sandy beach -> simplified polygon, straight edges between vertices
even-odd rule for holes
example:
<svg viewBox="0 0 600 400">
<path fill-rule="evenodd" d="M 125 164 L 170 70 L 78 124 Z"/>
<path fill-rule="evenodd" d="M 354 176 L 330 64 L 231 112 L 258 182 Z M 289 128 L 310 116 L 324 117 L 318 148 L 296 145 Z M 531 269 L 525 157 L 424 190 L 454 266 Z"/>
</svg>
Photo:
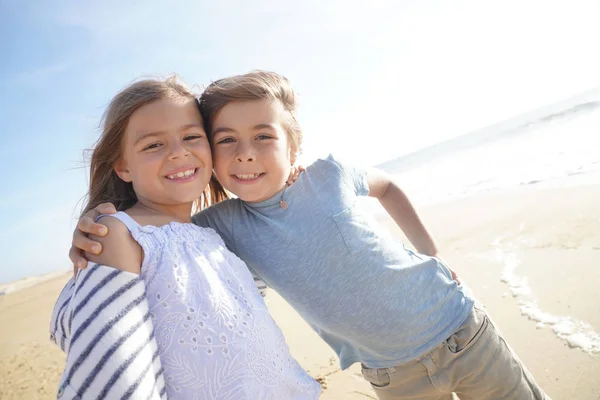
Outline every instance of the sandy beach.
<svg viewBox="0 0 600 400">
<path fill-rule="evenodd" d="M 479 301 L 483 303 L 509 343 L 528 367 L 538 382 L 553 399 L 578 400 L 600 399 L 600 303 L 595 290 L 600 282 L 600 185 L 545 189 L 532 187 L 499 193 L 478 195 L 424 208 L 420 213 L 438 241 L 444 259 L 451 264 Z M 68 273 L 0 297 L 0 398 L 4 400 L 15 399 L 53 399 L 64 360 L 62 352 L 48 341 L 48 322 L 54 301 L 68 277 Z M 325 388 L 322 399 L 329 400 L 375 399 L 370 386 L 362 379 L 358 364 L 346 371 L 340 371 L 337 359 L 332 351 L 276 293 L 269 291 L 267 302 L 272 314 L 283 330 L 293 354 L 309 372 L 320 380 Z M 403 236 L 388 219 L 382 221 L 395 235 Z"/>
</svg>

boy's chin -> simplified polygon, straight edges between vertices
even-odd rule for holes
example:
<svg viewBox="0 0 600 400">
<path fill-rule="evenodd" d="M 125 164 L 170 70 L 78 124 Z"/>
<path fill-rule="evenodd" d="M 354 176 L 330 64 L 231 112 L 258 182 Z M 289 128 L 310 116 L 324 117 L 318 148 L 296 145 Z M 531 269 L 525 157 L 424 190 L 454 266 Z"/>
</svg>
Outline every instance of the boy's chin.
<svg viewBox="0 0 600 400">
<path fill-rule="evenodd" d="M 258 203 L 269 199 L 275 195 L 275 194 L 270 195 L 260 194 L 240 194 L 242 195 L 238 195 L 238 198 L 243 201 L 249 203 Z"/>
</svg>

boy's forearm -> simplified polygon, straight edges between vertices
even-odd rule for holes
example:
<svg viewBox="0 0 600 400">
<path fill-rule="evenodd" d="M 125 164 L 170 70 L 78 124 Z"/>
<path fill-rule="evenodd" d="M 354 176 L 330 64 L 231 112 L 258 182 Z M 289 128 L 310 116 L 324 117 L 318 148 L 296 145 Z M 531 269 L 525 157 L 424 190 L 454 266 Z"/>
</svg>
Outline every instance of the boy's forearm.
<svg viewBox="0 0 600 400">
<path fill-rule="evenodd" d="M 438 251 L 435 242 L 420 219 L 416 211 L 407 196 L 394 182 L 390 183 L 385 192 L 379 199 L 380 202 L 401 229 L 418 252 L 430 256 L 436 256 Z"/>
</svg>

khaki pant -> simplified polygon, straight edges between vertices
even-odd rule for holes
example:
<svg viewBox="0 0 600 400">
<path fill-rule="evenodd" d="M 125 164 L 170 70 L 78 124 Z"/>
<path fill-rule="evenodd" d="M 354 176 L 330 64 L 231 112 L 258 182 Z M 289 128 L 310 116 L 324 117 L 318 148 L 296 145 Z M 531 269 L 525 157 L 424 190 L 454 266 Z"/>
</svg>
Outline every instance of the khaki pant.
<svg viewBox="0 0 600 400">
<path fill-rule="evenodd" d="M 380 400 L 451 400 L 453 391 L 462 400 L 484 400 L 503 399 L 526 400 L 549 400 L 548 396 L 537 385 L 534 379 L 512 350 L 500 335 L 484 311 L 476 307 L 457 332 L 432 351 L 416 360 L 391 368 L 373 369 L 363 366 L 362 372 L 365 379 L 370 382 Z"/>
</svg>

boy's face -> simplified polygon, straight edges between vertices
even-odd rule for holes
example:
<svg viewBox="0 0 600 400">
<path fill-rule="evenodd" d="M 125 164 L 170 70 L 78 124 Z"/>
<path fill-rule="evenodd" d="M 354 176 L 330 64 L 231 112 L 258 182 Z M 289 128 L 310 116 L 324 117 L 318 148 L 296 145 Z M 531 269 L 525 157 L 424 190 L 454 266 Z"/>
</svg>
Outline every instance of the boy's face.
<svg viewBox="0 0 600 400">
<path fill-rule="evenodd" d="M 259 202 L 270 198 L 283 189 L 290 172 L 291 162 L 291 154 L 288 136 L 284 128 L 285 111 L 279 102 L 268 100 L 230 102 L 216 114 L 212 122 L 213 140 L 214 169 L 218 179 L 224 187 L 245 202 Z"/>
</svg>

